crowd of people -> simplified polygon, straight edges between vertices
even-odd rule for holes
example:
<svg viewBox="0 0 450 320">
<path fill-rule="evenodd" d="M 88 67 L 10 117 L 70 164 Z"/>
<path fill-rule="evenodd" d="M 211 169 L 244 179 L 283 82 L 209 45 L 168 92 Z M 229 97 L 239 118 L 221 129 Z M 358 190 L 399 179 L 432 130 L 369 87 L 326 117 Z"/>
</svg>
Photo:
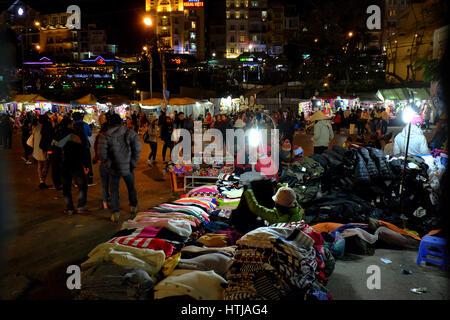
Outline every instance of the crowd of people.
<svg viewBox="0 0 450 320">
<path fill-rule="evenodd" d="M 90 140 L 93 134 L 90 126 L 83 120 L 84 114 L 80 112 L 66 113 L 44 113 L 24 112 L 14 118 L 12 114 L 3 114 L 0 118 L 1 142 L 5 148 L 11 149 L 13 131 L 20 130 L 23 149 L 23 159 L 26 165 L 32 165 L 31 157 L 36 161 L 40 188 L 45 189 L 50 187 L 46 182 L 50 171 L 54 189 L 62 190 L 65 203 L 65 212 L 70 215 L 79 212 L 86 212 L 86 206 L 88 187 L 94 185 L 94 173 L 93 164 L 99 164 L 99 172 L 102 188 L 102 209 L 111 209 L 111 221 L 118 221 L 120 216 L 119 203 L 119 184 L 121 177 L 127 186 L 130 210 L 132 217 L 137 211 L 137 196 L 134 184 L 134 173 L 142 148 L 139 135 L 151 147 L 146 163 L 151 167 L 157 164 L 158 142 L 162 141 L 162 159 L 164 163 L 170 162 L 171 153 L 176 143 L 182 140 L 172 141 L 173 130 L 182 128 L 194 133 L 194 121 L 200 121 L 205 129 L 217 129 L 226 137 L 226 129 L 248 129 L 256 127 L 266 129 L 279 128 L 280 164 L 288 164 L 294 160 L 301 147 L 294 145 L 294 136 L 297 131 L 301 132 L 309 124 L 314 126 L 312 141 L 314 153 L 319 154 L 325 151 L 334 137 L 335 133 L 340 134 L 342 128 L 347 128 L 350 134 L 382 136 L 386 134 L 389 121 L 389 115 L 385 108 L 338 110 L 331 118 L 318 109 L 307 121 L 303 113 L 298 114 L 287 108 L 283 111 L 276 111 L 270 114 L 248 110 L 229 115 L 221 114 L 214 116 L 207 110 L 195 120 L 192 116 L 186 117 L 182 111 L 169 114 L 162 110 L 158 116 L 134 111 L 123 119 L 118 113 L 102 112 L 98 115 L 99 130 L 92 147 Z M 411 150 L 415 151 L 426 152 L 431 148 L 444 148 L 446 136 L 446 125 L 444 116 L 438 123 L 435 134 L 429 145 L 424 139 L 422 129 L 415 125 L 412 131 Z M 404 129 L 391 143 L 386 145 L 385 153 L 400 152 L 404 149 L 402 137 L 407 133 Z M 77 209 L 75 209 L 72 198 L 72 181 L 79 189 Z M 429 110 L 425 107 L 420 124 L 429 129 Z M 414 146 L 417 140 L 421 146 Z M 94 155 L 91 160 L 91 148 Z M 244 164 L 241 168 L 250 168 Z"/>
</svg>

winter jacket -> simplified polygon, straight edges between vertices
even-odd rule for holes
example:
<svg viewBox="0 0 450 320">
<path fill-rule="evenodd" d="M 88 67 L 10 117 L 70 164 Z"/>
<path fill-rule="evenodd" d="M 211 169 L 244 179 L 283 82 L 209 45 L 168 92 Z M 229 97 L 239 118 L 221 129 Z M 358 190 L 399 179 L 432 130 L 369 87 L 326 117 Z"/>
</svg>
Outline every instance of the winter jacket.
<svg viewBox="0 0 450 320">
<path fill-rule="evenodd" d="M 100 156 L 100 160 L 102 163 L 106 163 L 106 167 L 111 174 L 121 176 L 128 176 L 137 165 L 141 151 L 141 143 L 138 134 L 134 131 L 122 125 L 118 125 L 107 129 L 105 139 L 99 140 Z"/>
<path fill-rule="evenodd" d="M 315 124 L 314 129 L 314 136 L 312 139 L 314 147 L 322 147 L 320 146 L 328 147 L 330 141 L 334 138 L 334 134 L 330 124 L 329 124 L 328 120 L 320 120 Z"/>
<path fill-rule="evenodd" d="M 33 138 L 33 150 L 32 157 L 39 161 L 43 161 L 48 160 L 48 158 L 47 153 L 43 151 L 40 147 L 40 143 L 42 138 L 41 134 L 42 126 L 38 125 L 33 130 L 33 134 L 32 132 Z"/>
<path fill-rule="evenodd" d="M 388 164 L 386 159 L 386 155 L 382 150 L 371 147 L 367 147 L 370 157 L 372 158 L 376 165 L 379 173 L 382 178 L 387 179 L 391 179 L 393 178 L 393 174 Z"/>
<path fill-rule="evenodd" d="M 425 154 L 429 152 L 427 141 L 422 131 L 419 127 L 415 125 L 411 125 L 410 139 L 408 151 L 408 154 L 416 155 L 417 154 Z M 408 125 L 395 137 L 394 144 L 394 155 L 401 153 L 405 153 L 406 149 L 408 133 Z"/>
<path fill-rule="evenodd" d="M 356 150 L 353 150 L 353 157 L 355 164 L 354 178 L 359 182 L 370 182 L 370 175 L 366 165 L 366 163 L 364 159 L 360 153 Z"/>
<path fill-rule="evenodd" d="M 361 148 L 357 151 L 360 153 L 364 160 L 365 161 L 368 172 L 371 178 L 375 178 L 379 176 L 378 168 L 377 167 L 375 163 L 370 156 L 369 151 L 365 148 Z"/>
<path fill-rule="evenodd" d="M 77 134 L 74 130 L 68 129 L 64 129 L 66 130 L 61 130 L 56 134 L 55 139 L 58 143 L 58 147 L 61 149 L 61 153 L 60 158 L 63 170 L 74 171 L 84 168 L 89 168 L 89 158 L 86 156 L 85 147 L 80 136 L 80 133 Z"/>
<path fill-rule="evenodd" d="M 331 150 L 325 150 L 322 154 L 322 156 L 326 158 L 328 161 L 328 165 L 332 168 L 338 167 L 341 165 L 342 165 L 343 156 Z"/>
<path fill-rule="evenodd" d="M 251 212 L 272 224 L 282 222 L 302 221 L 303 209 L 298 205 L 293 208 L 288 208 L 286 213 L 280 211 L 277 207 L 270 209 L 260 205 L 257 201 L 255 196 L 252 190 L 250 188 L 244 192 L 244 195 Z"/>
</svg>

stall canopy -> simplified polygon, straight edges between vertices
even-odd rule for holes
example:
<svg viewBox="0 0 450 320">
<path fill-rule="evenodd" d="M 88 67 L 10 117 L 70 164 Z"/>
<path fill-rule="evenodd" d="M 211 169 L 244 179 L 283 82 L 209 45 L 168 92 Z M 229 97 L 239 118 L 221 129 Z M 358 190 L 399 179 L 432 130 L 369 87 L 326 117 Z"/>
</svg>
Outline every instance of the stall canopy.
<svg viewBox="0 0 450 320">
<path fill-rule="evenodd" d="M 73 101 L 73 104 L 86 105 L 94 105 L 96 104 L 98 100 L 97 99 L 94 95 L 90 94 L 87 95 L 77 100 Z"/>
<path fill-rule="evenodd" d="M 159 98 L 153 98 L 149 99 L 146 99 L 139 102 L 142 106 L 157 106 L 161 104 L 164 100 Z"/>
<path fill-rule="evenodd" d="M 109 103 L 113 105 L 117 105 L 117 106 L 125 104 L 130 104 L 131 101 L 127 97 L 116 94 L 111 94 L 113 95 L 104 96 L 101 100 L 102 103 Z"/>
<path fill-rule="evenodd" d="M 182 98 L 172 98 L 168 101 L 167 105 L 174 105 L 178 106 L 195 104 L 195 103 L 199 101 L 191 98 L 186 97 Z"/>
<path fill-rule="evenodd" d="M 45 102 L 49 100 L 41 96 L 36 94 L 29 94 L 25 95 L 21 94 L 22 95 L 17 95 L 11 99 L 11 102 L 24 103 L 28 103 Z"/>
<path fill-rule="evenodd" d="M 382 89 L 377 92 L 378 97 L 383 100 L 395 100 L 404 101 L 409 99 L 409 92 L 413 93 L 414 99 L 423 100 L 430 100 L 430 88 L 395 88 L 393 89 Z"/>
</svg>

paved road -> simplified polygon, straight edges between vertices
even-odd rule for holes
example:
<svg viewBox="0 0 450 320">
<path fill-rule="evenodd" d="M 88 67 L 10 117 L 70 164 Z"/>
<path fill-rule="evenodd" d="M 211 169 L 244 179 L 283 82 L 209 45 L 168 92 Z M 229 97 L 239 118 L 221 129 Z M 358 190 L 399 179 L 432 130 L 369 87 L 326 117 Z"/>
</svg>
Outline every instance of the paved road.
<svg viewBox="0 0 450 320">
<path fill-rule="evenodd" d="M 20 159 L 22 152 L 19 135 L 14 137 L 12 150 L 1 151 L 9 161 L 9 180 L 6 184 L 12 204 L 12 213 L 4 219 L 2 236 L 7 237 L 2 250 L 6 263 L 1 269 L 0 287 L 3 291 L 1 297 L 5 299 L 71 299 L 71 293 L 66 287 L 66 266 L 83 262 L 88 254 L 96 245 L 109 239 L 111 235 L 120 229 L 120 224 L 114 224 L 109 220 L 110 214 L 101 210 L 101 189 L 97 166 L 94 166 L 94 178 L 97 185 L 89 188 L 87 207 L 91 213 L 68 216 L 63 214 L 64 206 L 61 192 L 39 189 L 36 164 L 28 166 Z M 414 269 L 415 253 L 408 253 L 388 249 L 386 253 L 377 251 L 375 257 L 357 257 L 352 260 L 337 262 L 335 273 L 330 277 L 329 286 L 334 299 L 382 299 L 388 297 L 403 299 L 449 299 L 443 292 L 448 286 L 439 270 L 430 266 L 416 267 L 412 276 L 402 276 L 398 268 L 384 267 L 382 285 L 386 290 L 368 291 L 363 280 L 368 276 L 364 273 L 368 264 L 381 263 L 377 257 L 381 255 L 389 258 L 396 263 L 402 262 L 405 268 Z M 170 188 L 168 176 L 163 174 L 161 164 L 151 169 L 145 163 L 150 147 L 143 143 L 143 152 L 136 170 L 136 185 L 139 202 L 139 209 L 144 210 L 175 197 Z M 302 146 L 306 155 L 312 154 L 311 136 L 297 135 L 294 143 Z M 125 185 L 121 182 L 121 222 L 129 217 Z M 428 286 L 432 294 L 417 296 L 409 293 L 409 287 Z M 345 134 L 334 137 L 336 143 L 342 143 L 345 139 Z M 159 144 L 158 156 L 157 160 L 161 163 L 161 144 Z M 402 128 L 391 128 L 391 130 L 399 130 Z"/>
</svg>

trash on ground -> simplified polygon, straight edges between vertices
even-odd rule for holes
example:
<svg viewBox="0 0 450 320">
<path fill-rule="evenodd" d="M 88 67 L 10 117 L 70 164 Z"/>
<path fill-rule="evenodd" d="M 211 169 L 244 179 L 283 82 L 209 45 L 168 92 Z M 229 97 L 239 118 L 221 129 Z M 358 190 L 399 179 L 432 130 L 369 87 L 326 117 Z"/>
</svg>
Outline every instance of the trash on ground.
<svg viewBox="0 0 450 320">
<path fill-rule="evenodd" d="M 387 264 L 392 263 L 392 261 L 388 259 L 384 258 L 380 258 L 381 261 Z"/>
<path fill-rule="evenodd" d="M 425 293 L 427 292 L 427 288 L 412 288 L 410 291 L 414 293 L 419 294 Z"/>
</svg>

